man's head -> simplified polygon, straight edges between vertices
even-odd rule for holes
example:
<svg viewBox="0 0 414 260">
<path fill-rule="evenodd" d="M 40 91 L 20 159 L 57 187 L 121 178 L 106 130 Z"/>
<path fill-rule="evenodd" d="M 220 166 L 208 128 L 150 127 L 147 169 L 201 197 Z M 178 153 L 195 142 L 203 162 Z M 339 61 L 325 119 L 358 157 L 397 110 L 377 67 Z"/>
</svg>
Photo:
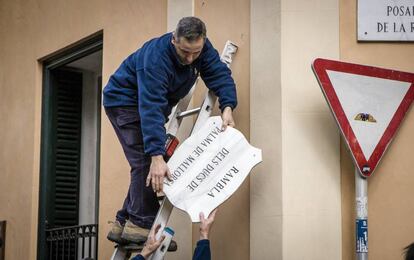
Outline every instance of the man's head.
<svg viewBox="0 0 414 260">
<path fill-rule="evenodd" d="M 178 22 L 177 27 L 173 34 L 172 42 L 174 46 L 182 64 L 188 65 L 198 58 L 203 48 L 205 42 L 206 34 L 206 27 L 204 23 L 199 19 L 195 17 L 184 17 Z"/>
</svg>

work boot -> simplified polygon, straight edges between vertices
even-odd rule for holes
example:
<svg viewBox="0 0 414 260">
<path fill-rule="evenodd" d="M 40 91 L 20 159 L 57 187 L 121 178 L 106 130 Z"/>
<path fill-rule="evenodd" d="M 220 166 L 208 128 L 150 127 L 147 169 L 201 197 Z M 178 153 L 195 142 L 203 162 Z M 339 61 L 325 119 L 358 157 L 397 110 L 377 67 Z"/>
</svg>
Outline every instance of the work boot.
<svg viewBox="0 0 414 260">
<path fill-rule="evenodd" d="M 107 237 L 107 239 L 115 243 L 122 244 L 126 242 L 121 238 L 122 233 L 124 228 L 119 221 L 114 221 L 116 222 L 109 222 L 113 224 L 112 225 L 111 229 L 108 234 Z"/>
<path fill-rule="evenodd" d="M 128 220 L 125 225 L 122 233 L 121 238 L 130 242 L 137 243 L 137 244 L 144 243 L 147 239 L 150 230 L 138 226 L 134 224 L 130 221 Z"/>
</svg>

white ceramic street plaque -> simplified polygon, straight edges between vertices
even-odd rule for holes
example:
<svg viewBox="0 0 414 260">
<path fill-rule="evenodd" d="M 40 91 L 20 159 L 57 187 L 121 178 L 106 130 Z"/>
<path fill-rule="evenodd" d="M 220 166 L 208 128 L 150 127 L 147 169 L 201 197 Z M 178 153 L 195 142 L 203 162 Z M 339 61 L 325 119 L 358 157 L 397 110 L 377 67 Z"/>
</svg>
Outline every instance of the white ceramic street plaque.
<svg viewBox="0 0 414 260">
<path fill-rule="evenodd" d="M 414 0 L 358 0 L 358 41 L 414 41 Z"/>
<path fill-rule="evenodd" d="M 193 222 L 199 222 L 199 213 L 203 212 L 206 217 L 213 210 L 230 197 L 242 183 L 248 175 L 253 167 L 262 161 L 261 150 L 250 145 L 247 141 L 243 134 L 236 129 L 229 127 L 224 131 L 221 131 L 222 119 L 218 116 L 210 118 L 200 130 L 192 135 L 178 147 L 174 154 L 168 162 L 168 165 L 172 175 L 172 181 L 164 180 L 164 192 L 172 204 L 176 207 L 187 212 L 190 216 Z"/>
</svg>

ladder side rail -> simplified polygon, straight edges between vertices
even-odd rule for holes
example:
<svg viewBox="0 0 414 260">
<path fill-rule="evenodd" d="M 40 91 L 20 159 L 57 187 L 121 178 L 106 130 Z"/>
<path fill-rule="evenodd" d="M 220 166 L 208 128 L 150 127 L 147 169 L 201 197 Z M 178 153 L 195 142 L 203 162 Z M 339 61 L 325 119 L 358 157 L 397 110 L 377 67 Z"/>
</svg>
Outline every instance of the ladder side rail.
<svg viewBox="0 0 414 260">
<path fill-rule="evenodd" d="M 113 260 L 122 260 L 129 259 L 129 258 L 131 255 L 131 253 L 127 250 L 121 246 L 117 246 L 114 251 L 110 259 Z"/>
</svg>

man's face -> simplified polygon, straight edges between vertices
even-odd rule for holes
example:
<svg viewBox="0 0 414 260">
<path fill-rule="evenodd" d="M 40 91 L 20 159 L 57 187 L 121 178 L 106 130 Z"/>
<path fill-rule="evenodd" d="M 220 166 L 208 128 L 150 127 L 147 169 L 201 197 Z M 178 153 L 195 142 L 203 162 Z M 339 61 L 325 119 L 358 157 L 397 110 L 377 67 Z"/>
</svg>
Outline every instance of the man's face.
<svg viewBox="0 0 414 260">
<path fill-rule="evenodd" d="M 177 53 L 181 63 L 185 65 L 188 65 L 194 62 L 200 55 L 204 45 L 205 40 L 201 37 L 193 41 L 189 41 L 183 37 L 178 38 L 180 39 L 175 39 L 175 37 L 173 37 L 172 42 L 175 47 Z"/>
</svg>

